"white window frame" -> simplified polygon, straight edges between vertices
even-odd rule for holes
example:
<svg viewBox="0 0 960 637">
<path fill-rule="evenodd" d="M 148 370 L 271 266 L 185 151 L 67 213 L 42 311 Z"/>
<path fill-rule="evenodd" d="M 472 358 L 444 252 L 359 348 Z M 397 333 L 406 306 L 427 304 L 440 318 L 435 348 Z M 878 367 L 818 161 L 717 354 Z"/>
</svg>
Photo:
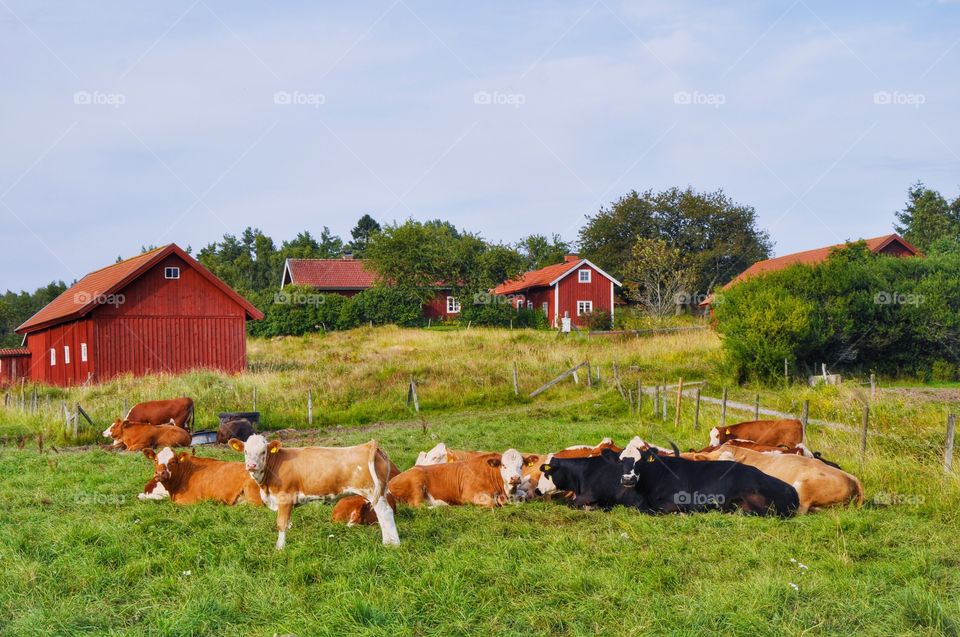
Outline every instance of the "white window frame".
<svg viewBox="0 0 960 637">
<path fill-rule="evenodd" d="M 88 356 L 87 343 L 83 341 L 80 345 L 80 358 L 81 362 L 88 362 Z"/>
<path fill-rule="evenodd" d="M 50 348 L 50 366 L 52 367 L 56 366 L 56 348 Z"/>
<path fill-rule="evenodd" d="M 578 283 L 592 283 L 592 270 L 588 269 L 582 269 L 578 271 Z"/>
<path fill-rule="evenodd" d="M 549 302 L 545 301 L 541 303 L 541 307 L 543 312 L 546 316 L 549 316 Z"/>
<path fill-rule="evenodd" d="M 592 300 L 577 300 L 577 316 L 581 316 L 593 313 L 593 304 Z"/>
<path fill-rule="evenodd" d="M 66 344 L 63 349 L 64 349 L 64 364 L 69 366 L 70 362 L 70 347 Z"/>
<path fill-rule="evenodd" d="M 459 314 L 461 310 L 461 305 L 457 299 L 453 296 L 446 296 L 446 314 Z"/>
<path fill-rule="evenodd" d="M 534 304 L 532 300 L 528 300 L 526 306 L 528 310 L 532 310 L 534 306 Z"/>
<path fill-rule="evenodd" d="M 180 268 L 175 266 L 169 266 L 164 268 L 164 278 L 168 280 L 180 280 Z"/>
</svg>

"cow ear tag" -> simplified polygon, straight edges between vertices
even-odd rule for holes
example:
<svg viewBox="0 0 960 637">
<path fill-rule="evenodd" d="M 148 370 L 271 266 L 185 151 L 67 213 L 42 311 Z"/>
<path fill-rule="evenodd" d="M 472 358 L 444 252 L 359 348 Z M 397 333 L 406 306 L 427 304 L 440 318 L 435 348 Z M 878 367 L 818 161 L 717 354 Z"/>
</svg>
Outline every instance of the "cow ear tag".
<svg viewBox="0 0 960 637">
<path fill-rule="evenodd" d="M 654 462 L 654 457 L 652 456 L 648 456 L 648 462 Z"/>
<path fill-rule="evenodd" d="M 270 453 L 277 453 L 279 449 L 279 447 L 275 446 L 270 448 Z"/>
<path fill-rule="evenodd" d="M 728 428 L 725 433 L 726 435 L 730 435 L 731 433 L 730 429 Z"/>
</svg>

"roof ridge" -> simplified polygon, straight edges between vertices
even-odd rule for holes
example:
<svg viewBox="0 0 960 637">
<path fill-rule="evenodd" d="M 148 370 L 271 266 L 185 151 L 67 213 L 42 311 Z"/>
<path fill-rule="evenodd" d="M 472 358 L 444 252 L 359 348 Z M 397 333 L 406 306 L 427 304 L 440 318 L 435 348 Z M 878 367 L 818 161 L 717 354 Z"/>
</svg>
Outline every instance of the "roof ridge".
<svg viewBox="0 0 960 637">
<path fill-rule="evenodd" d="M 166 249 L 174 244 L 166 244 L 166 245 L 154 248 L 141 253 L 115 262 L 111 264 L 89 272 L 82 277 L 78 282 L 91 275 L 136 260 Z"/>
</svg>

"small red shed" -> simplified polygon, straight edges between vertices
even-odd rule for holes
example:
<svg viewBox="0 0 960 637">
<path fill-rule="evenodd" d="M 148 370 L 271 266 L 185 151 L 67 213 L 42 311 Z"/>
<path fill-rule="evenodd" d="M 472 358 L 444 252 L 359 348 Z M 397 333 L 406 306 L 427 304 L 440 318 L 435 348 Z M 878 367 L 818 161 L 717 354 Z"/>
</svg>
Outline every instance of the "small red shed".
<svg viewBox="0 0 960 637">
<path fill-rule="evenodd" d="M 15 330 L 26 337 L 30 381 L 64 386 L 105 380 L 123 374 L 177 373 L 200 368 L 239 372 L 246 368 L 246 320 L 264 318 L 262 313 L 178 246 L 171 244 L 119 262 L 85 276 Z"/>
<path fill-rule="evenodd" d="M 556 328 L 564 316 L 569 316 L 574 325 L 585 326 L 587 315 L 603 311 L 609 313 L 612 326 L 614 315 L 614 304 L 615 288 L 622 284 L 588 260 L 573 254 L 565 255 L 564 262 L 526 273 L 516 280 L 504 282 L 493 290 L 495 295 L 510 297 L 515 307 L 537 308 L 543 311 Z"/>
<path fill-rule="evenodd" d="M 8 385 L 16 383 L 22 378 L 26 376 L 28 372 L 30 353 L 29 349 L 23 347 L 19 348 L 0 348 L 0 386 Z"/>
</svg>

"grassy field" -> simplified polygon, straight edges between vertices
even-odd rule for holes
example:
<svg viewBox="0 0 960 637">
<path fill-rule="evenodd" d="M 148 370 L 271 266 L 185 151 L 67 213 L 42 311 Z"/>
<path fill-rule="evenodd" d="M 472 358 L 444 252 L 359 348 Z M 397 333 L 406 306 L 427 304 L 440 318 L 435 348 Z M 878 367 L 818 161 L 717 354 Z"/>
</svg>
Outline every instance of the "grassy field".
<svg viewBox="0 0 960 637">
<path fill-rule="evenodd" d="M 613 635 L 725 633 L 751 635 L 960 635 L 960 483 L 941 469 L 946 404 L 909 393 L 880 392 L 867 453 L 861 460 L 856 434 L 812 428 L 809 443 L 864 480 L 868 505 L 783 521 L 719 515 L 647 517 L 631 511 L 583 512 L 548 503 L 517 504 L 493 511 L 470 508 L 403 509 L 396 516 L 403 544 L 394 550 L 381 546 L 377 529 L 350 529 L 330 523 L 330 505 L 314 504 L 296 509 L 284 552 L 274 551 L 274 514 L 264 509 L 206 505 L 187 507 L 135 499 L 153 470 L 143 456 L 94 448 L 48 450 L 61 426 L 42 414 L 0 410 L 0 421 L 11 444 L 0 446 L 0 635 L 96 634 L 231 635 Z M 128 379 L 68 393 L 100 416 L 123 402 L 165 393 L 192 393 L 201 407 L 201 425 L 211 425 L 217 410 L 245 408 L 256 384 L 266 423 L 276 429 L 305 426 L 301 395 L 314 386 L 319 429 L 282 433 L 289 444 L 350 444 L 376 437 L 402 468 L 441 439 L 455 447 L 549 451 L 610 436 L 622 441 L 637 433 L 656 441 L 674 440 L 683 448 L 703 445 L 719 411 L 703 406 L 701 430 L 694 430 L 689 405 L 678 426 L 653 416 L 648 401 L 640 414 L 631 413 L 608 378 L 612 361 L 620 363 L 624 385 L 675 378 L 706 379 L 713 395 L 724 381 L 712 374 L 719 351 L 712 333 L 620 340 L 573 338 L 561 341 L 540 333 L 480 330 L 434 333 L 383 328 L 321 337 L 252 343 L 253 373 L 234 379 L 201 372 L 180 378 Z M 764 404 L 785 409 L 810 399 L 812 415 L 856 424 L 863 389 L 850 387 L 762 389 Z M 513 396 L 510 367 L 516 359 L 527 392 L 570 364 L 587 358 L 603 366 L 601 382 L 590 388 L 567 381 L 536 400 Z M 405 384 L 412 372 L 419 382 L 423 417 L 413 417 L 404 407 Z M 240 459 L 225 448 L 202 447 L 198 454 Z M 18 438 L 39 431 L 48 432 L 44 454 L 33 439 Z M 738 388 L 730 393 L 751 402 L 755 388 Z"/>
</svg>

